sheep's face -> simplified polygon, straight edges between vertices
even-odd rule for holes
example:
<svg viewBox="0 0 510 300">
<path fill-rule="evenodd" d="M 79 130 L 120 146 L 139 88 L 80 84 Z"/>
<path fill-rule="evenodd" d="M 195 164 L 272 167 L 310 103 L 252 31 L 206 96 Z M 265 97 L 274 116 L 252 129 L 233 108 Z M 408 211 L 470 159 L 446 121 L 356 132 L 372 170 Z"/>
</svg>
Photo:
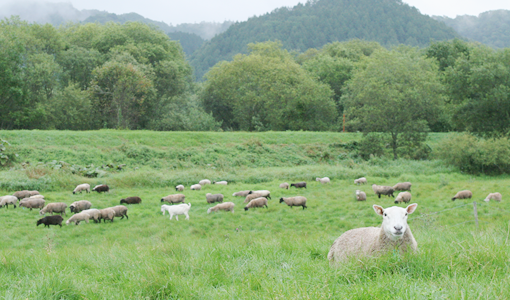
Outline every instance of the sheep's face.
<svg viewBox="0 0 510 300">
<path fill-rule="evenodd" d="M 207 211 L 208 215 L 209 214 L 211 213 L 211 209 L 210 207 Z"/>
<path fill-rule="evenodd" d="M 409 205 L 406 209 L 394 206 L 384 209 L 383 207 L 376 205 L 373 206 L 375 212 L 383 217 L 382 227 L 387 237 L 393 240 L 398 240 L 402 238 L 404 234 L 407 229 L 407 219 L 409 214 L 413 213 L 418 205 L 417 203 Z"/>
<path fill-rule="evenodd" d="M 40 210 L 39 213 L 40 215 L 44 215 L 46 213 L 42 210 Z"/>
<path fill-rule="evenodd" d="M 279 204 L 280 203 L 284 202 L 283 198 L 280 198 Z"/>
</svg>

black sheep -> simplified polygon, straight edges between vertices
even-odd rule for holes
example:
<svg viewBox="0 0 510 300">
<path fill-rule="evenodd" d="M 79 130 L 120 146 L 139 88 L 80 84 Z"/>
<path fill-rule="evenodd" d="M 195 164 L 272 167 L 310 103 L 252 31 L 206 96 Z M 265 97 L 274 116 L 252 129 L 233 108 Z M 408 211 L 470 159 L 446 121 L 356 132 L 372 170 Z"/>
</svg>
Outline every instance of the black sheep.
<svg viewBox="0 0 510 300">
<path fill-rule="evenodd" d="M 292 183 L 290 186 L 292 187 L 293 186 L 297 188 L 306 188 L 306 182 L 300 182 L 296 183 Z"/>
<path fill-rule="evenodd" d="M 40 226 L 38 225 L 43 224 L 49 228 L 49 225 L 60 225 L 61 228 L 62 226 L 63 217 L 60 215 L 53 215 L 51 216 L 47 216 L 42 218 L 37 221 L 37 226 Z"/>
<path fill-rule="evenodd" d="M 93 188 L 93 191 L 97 191 L 98 193 L 105 192 L 109 192 L 109 188 L 108 185 L 104 184 L 100 185 L 99 185 Z"/>
<path fill-rule="evenodd" d="M 122 203 L 129 204 L 140 204 L 142 201 L 140 197 L 128 197 L 124 199 L 122 199 L 120 200 L 120 204 L 124 204 Z"/>
</svg>

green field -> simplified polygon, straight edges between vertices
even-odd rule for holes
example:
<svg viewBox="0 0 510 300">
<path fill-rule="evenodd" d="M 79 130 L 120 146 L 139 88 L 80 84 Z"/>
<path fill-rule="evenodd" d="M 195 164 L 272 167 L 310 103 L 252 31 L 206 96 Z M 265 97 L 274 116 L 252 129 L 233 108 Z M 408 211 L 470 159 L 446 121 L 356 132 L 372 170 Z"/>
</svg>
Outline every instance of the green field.
<svg viewBox="0 0 510 300">
<path fill-rule="evenodd" d="M 0 246 L 0 299 L 506 299 L 510 298 L 510 252 L 509 248 L 510 210 L 505 204 L 505 196 L 510 194 L 510 177 L 479 177 L 463 174 L 439 161 L 417 161 L 376 159 L 361 161 L 349 156 L 349 143 L 360 138 L 357 134 L 294 132 L 244 133 L 162 133 L 139 131 L 58 132 L 54 131 L 0 131 L 0 136 L 12 143 L 11 150 L 19 154 L 17 163 L 0 172 L 0 195 L 11 194 L 18 189 L 39 189 L 49 202 L 88 200 L 97 208 L 119 205 L 119 199 L 129 196 L 141 196 L 142 204 L 129 206 L 129 220 L 116 219 L 113 223 L 94 223 L 46 228 L 34 226 L 39 217 L 38 210 L 0 208 L 0 220 L 3 230 Z M 372 205 L 393 206 L 392 198 L 377 199 L 369 185 L 358 187 L 351 180 L 366 175 L 370 184 L 392 185 L 400 181 L 412 181 L 413 201 L 420 205 L 408 222 L 418 243 L 419 252 L 402 255 L 390 253 L 382 257 L 353 260 L 336 268 L 330 267 L 326 257 L 332 243 L 344 231 L 358 227 L 379 225 L 382 219 L 373 212 Z M 175 193 L 174 185 L 185 183 L 186 202 L 191 202 L 190 220 L 170 220 L 160 212 L 160 197 Z M 55 170 L 52 160 L 83 165 L 128 164 L 123 171 L 107 171 L 101 178 L 88 178 L 73 174 L 67 166 Z M 243 199 L 231 197 L 233 192 L 247 189 L 270 189 L 272 194 L 268 209 L 243 210 Z M 207 192 L 225 194 L 225 200 L 236 203 L 235 213 L 206 213 L 208 206 L 204 198 Z M 107 183 L 111 188 L 110 193 L 72 195 L 73 188 L 82 181 L 92 184 Z M 303 195 L 308 199 L 308 209 L 290 208 L 277 202 L 281 196 Z M 189 191 L 189 185 L 203 178 L 232 181 L 228 186 L 207 185 L 200 191 Z M 308 181 L 307 190 L 283 190 L 278 188 L 279 182 Z M 451 197 L 461 189 L 473 190 L 473 199 L 451 202 Z M 488 193 L 497 191 L 503 194 L 502 203 L 482 202 Z M 363 189 L 369 195 L 366 202 L 354 201 L 355 189 Z M 475 227 L 472 201 L 477 201 L 480 225 Z M 328 176 L 333 180 L 328 186 L 313 181 L 318 176 Z M 436 134 L 429 139 L 432 148 L 446 135 Z M 24 169 L 20 162 L 30 162 Z"/>
</svg>

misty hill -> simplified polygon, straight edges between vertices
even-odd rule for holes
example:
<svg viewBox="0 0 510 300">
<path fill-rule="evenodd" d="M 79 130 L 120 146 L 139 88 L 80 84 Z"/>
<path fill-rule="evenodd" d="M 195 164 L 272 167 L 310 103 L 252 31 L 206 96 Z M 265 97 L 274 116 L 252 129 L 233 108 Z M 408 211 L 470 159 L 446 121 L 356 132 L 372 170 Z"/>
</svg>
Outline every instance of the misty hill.
<svg viewBox="0 0 510 300">
<path fill-rule="evenodd" d="M 435 19 L 443 22 L 447 25 L 450 26 L 463 36 L 468 38 L 496 48 L 510 47 L 510 10 L 495 10 L 493 11 L 488 11 L 475 16 L 465 15 L 454 18 L 434 16 Z"/>
<path fill-rule="evenodd" d="M 13 2 L 0 7 L 0 18 L 2 19 L 11 17 L 12 15 L 16 15 L 20 17 L 20 19 L 25 21 L 42 24 L 49 23 L 58 26 L 67 22 L 80 22 L 95 14 L 100 13 L 98 10 L 78 10 L 69 3 L 49 3 L 27 2 Z"/>
<path fill-rule="evenodd" d="M 400 44 L 406 44 L 414 46 L 427 46 L 431 40 L 443 40 L 460 37 L 453 29 L 440 22 L 420 13 L 417 9 L 406 4 L 399 0 L 318 0 L 296 5 L 291 8 L 279 8 L 270 13 L 258 17 L 254 17 L 245 22 L 238 22 L 234 24 L 226 31 L 207 42 L 191 56 L 190 62 L 194 66 L 196 76 L 199 80 L 211 66 L 222 60 L 230 60 L 236 53 L 247 53 L 247 43 L 275 40 L 281 40 L 285 49 L 292 50 L 304 51 L 310 48 L 321 48 L 324 44 L 336 41 L 345 41 L 355 38 L 376 41 L 385 46 Z"/>
<path fill-rule="evenodd" d="M 70 22 L 93 23 L 95 22 L 103 24 L 109 22 L 114 22 L 122 24 L 136 21 L 155 26 L 165 32 L 174 40 L 179 40 L 185 52 L 188 56 L 201 46 L 205 40 L 210 39 L 216 35 L 226 30 L 234 22 L 228 21 L 221 23 L 214 22 L 186 23 L 173 26 L 166 23 L 149 19 L 135 13 L 119 14 L 109 13 L 105 11 L 93 10 L 79 10 L 75 8 L 69 3 L 48 3 L 26 2 L 14 2 L 0 7 L 0 18 L 8 18 L 14 15 L 19 15 L 21 20 L 42 24 L 47 23 L 57 26 Z"/>
</svg>

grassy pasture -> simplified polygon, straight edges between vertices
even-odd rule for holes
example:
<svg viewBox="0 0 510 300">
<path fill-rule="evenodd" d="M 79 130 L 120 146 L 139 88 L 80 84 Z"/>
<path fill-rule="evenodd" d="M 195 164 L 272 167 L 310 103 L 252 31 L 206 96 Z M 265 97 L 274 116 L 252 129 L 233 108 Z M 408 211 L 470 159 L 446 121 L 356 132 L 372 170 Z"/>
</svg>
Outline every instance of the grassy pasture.
<svg viewBox="0 0 510 300">
<path fill-rule="evenodd" d="M 241 167 L 154 169 L 140 162 L 140 170 L 131 169 L 101 178 L 84 178 L 62 171 L 36 167 L 0 172 L 0 195 L 11 194 L 16 183 L 21 187 L 40 187 L 48 202 L 71 202 L 83 199 L 90 200 L 97 209 L 119 204 L 121 198 L 138 195 L 143 199 L 142 205 L 129 205 L 129 220 L 116 219 L 113 223 L 94 223 L 46 228 L 35 226 L 39 210 L 0 208 L 0 221 L 3 230 L 0 245 L 0 299 L 279 299 L 510 299 L 510 269 L 509 230 L 510 210 L 506 205 L 506 195 L 510 195 L 510 179 L 506 177 L 476 177 L 460 174 L 436 161 L 359 162 L 346 160 L 317 161 L 312 159 L 312 163 L 295 166 Z M 354 175 L 366 175 L 370 182 L 389 186 L 400 181 L 413 181 L 413 201 L 419 204 L 417 211 L 409 217 L 409 223 L 420 249 L 418 253 L 402 255 L 391 253 L 383 257 L 353 260 L 336 268 L 330 267 L 326 257 L 333 240 L 348 229 L 365 226 L 379 226 L 381 220 L 370 207 L 375 203 L 385 207 L 394 205 L 392 199 L 385 197 L 377 199 L 369 185 L 358 187 L 352 181 Z M 191 202 L 190 220 L 170 220 L 160 212 L 160 197 L 176 192 L 173 187 L 180 179 L 186 184 L 186 202 Z M 270 189 L 272 194 L 268 209 L 243 210 L 243 199 L 231 196 L 234 192 L 246 189 Z M 236 203 L 235 213 L 206 213 L 208 206 L 204 198 L 207 192 L 225 194 L 225 200 Z M 83 181 L 93 183 L 107 182 L 112 188 L 110 193 L 72 195 L 73 186 Z M 238 179 L 227 186 L 206 186 L 200 191 L 189 191 L 189 184 L 202 179 Z M 277 202 L 280 196 L 302 195 L 308 198 L 308 209 L 290 208 Z M 302 179 L 308 180 L 308 190 L 283 190 L 278 188 L 279 183 Z M 471 189 L 474 195 L 473 200 L 449 200 L 460 189 Z M 495 191 L 503 193 L 503 201 L 486 203 L 482 201 L 488 193 Z M 472 205 L 465 205 L 475 200 L 479 203 L 480 228 L 475 228 Z M 367 202 L 356 202 L 353 197 L 356 189 L 363 189 L 368 195 Z M 318 175 L 332 177 L 331 185 L 323 185 L 311 180 Z M 16 147 L 28 147 L 14 136 L 8 137 L 0 133 Z M 54 132 L 37 132 L 41 142 L 46 134 L 58 137 Z M 229 133 L 218 134 L 223 140 L 232 139 Z M 317 145 L 326 145 L 327 135 Z M 87 143 L 79 138 L 78 147 Z M 256 176 L 265 178 L 257 183 Z M 22 137 L 33 132 L 22 132 Z"/>
</svg>

